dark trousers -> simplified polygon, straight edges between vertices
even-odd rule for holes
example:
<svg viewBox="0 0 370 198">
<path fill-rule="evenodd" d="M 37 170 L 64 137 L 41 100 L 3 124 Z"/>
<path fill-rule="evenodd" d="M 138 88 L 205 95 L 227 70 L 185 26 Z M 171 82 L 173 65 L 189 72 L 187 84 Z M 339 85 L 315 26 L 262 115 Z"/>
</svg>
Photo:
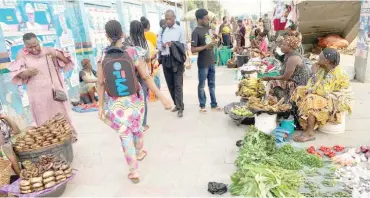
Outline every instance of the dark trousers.
<svg viewBox="0 0 370 198">
<path fill-rule="evenodd" d="M 216 108 L 217 107 L 217 103 L 215 93 L 215 67 L 214 65 L 210 65 L 209 67 L 202 68 L 198 68 L 198 81 L 199 79 L 198 88 L 198 97 L 200 105 L 200 108 L 205 108 L 207 99 L 206 94 L 204 89 L 205 87 L 206 81 L 207 79 L 209 91 L 210 92 L 211 106 L 212 108 Z"/>
<path fill-rule="evenodd" d="M 173 69 L 165 66 L 163 66 L 163 69 L 165 77 L 166 82 L 173 101 L 176 106 L 176 108 L 179 112 L 184 110 L 183 96 L 183 82 L 184 66 L 181 67 L 183 68 L 178 68 L 176 72 L 173 72 Z"/>
</svg>

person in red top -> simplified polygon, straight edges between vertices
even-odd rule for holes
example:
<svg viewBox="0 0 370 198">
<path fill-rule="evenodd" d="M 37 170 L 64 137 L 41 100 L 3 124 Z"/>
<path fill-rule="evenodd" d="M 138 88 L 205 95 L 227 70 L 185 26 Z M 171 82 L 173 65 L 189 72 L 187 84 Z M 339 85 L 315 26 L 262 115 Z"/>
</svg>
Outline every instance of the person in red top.
<svg viewBox="0 0 370 198">
<path fill-rule="evenodd" d="M 257 37 L 253 40 L 251 46 L 252 46 L 252 50 L 260 54 L 265 57 L 266 56 L 267 56 L 268 49 L 268 45 L 265 38 L 266 36 L 266 32 L 260 32 Z"/>
</svg>

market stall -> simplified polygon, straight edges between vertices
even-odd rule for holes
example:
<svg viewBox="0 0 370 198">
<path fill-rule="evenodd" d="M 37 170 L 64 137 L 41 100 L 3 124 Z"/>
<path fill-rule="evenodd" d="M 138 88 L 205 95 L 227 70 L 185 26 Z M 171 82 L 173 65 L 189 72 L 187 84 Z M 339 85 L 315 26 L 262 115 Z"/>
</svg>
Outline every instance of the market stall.
<svg viewBox="0 0 370 198">
<path fill-rule="evenodd" d="M 278 144 L 276 137 L 272 134 L 267 134 L 252 126 L 247 132 L 243 140 L 239 142 L 240 151 L 235 163 L 237 168 L 236 172 L 231 177 L 232 184 L 229 187 L 229 191 L 232 195 L 248 197 L 369 197 L 370 187 L 370 156 L 369 147 L 365 146 L 358 148 L 347 148 L 340 145 L 315 147 L 311 146 L 307 148 L 301 147 L 292 143 Z"/>
<path fill-rule="evenodd" d="M 20 178 L 11 184 L 0 187 L 1 192 L 22 197 L 56 197 L 61 196 L 66 188 L 67 183 L 72 179 L 75 174 L 69 164 L 69 163 L 56 157 L 55 155 L 43 155 L 38 158 L 38 161 L 33 163 L 32 161 L 28 160 L 23 161 L 22 164 L 23 169 L 21 171 Z"/>
<path fill-rule="evenodd" d="M 57 114 L 51 119 L 47 121 L 42 125 L 37 127 L 30 127 L 25 131 L 12 137 L 11 144 L 21 165 L 21 169 L 19 179 L 13 180 L 19 176 L 11 176 L 12 168 L 11 164 L 6 153 L 2 152 L 0 160 L 0 193 L 14 195 L 22 197 L 37 197 L 41 196 L 45 197 L 56 197 L 61 196 L 66 188 L 67 182 L 72 179 L 75 174 L 70 166 L 73 159 L 72 138 L 71 140 L 72 130 L 70 124 L 63 114 Z"/>
</svg>

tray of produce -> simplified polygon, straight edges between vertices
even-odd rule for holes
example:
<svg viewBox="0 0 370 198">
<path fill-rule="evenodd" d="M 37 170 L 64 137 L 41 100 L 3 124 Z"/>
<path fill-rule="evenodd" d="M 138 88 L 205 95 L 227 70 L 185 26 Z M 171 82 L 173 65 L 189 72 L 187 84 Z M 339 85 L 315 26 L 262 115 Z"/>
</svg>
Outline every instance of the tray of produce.
<svg viewBox="0 0 370 198">
<path fill-rule="evenodd" d="M 69 163 L 65 161 L 60 159 L 53 155 L 44 155 L 39 157 L 39 162 L 34 163 L 30 161 L 22 161 L 22 169 L 20 175 L 20 179 L 12 183 L 13 184 L 6 185 L 0 188 L 0 191 L 23 197 L 58 196 L 62 195 L 66 187 L 68 181 L 73 178 L 75 174 L 71 168 Z"/>
<path fill-rule="evenodd" d="M 49 120 L 42 125 L 38 127 L 34 127 L 26 132 L 21 134 L 16 137 L 13 146 L 16 152 L 21 152 L 32 151 L 54 146 L 63 143 L 71 138 L 72 128 L 67 120 L 63 114 L 57 114 L 53 119 Z"/>
<path fill-rule="evenodd" d="M 243 106 L 247 105 L 247 102 L 233 102 L 229 104 L 224 107 L 224 112 L 225 114 L 229 114 L 232 109 L 237 106 Z"/>
<path fill-rule="evenodd" d="M 255 121 L 254 114 L 246 107 L 248 106 L 234 106 L 229 113 L 229 115 L 238 126 L 241 124 L 249 125 L 253 125 Z"/>
<path fill-rule="evenodd" d="M 271 98 L 270 97 L 267 101 L 263 101 L 263 100 L 256 97 L 250 97 L 248 100 L 248 107 L 252 112 L 257 114 L 264 113 L 273 114 L 277 114 L 291 111 L 292 107 L 290 104 L 283 104 L 284 100 L 284 98 L 283 97 L 280 101 L 276 101 Z"/>
</svg>

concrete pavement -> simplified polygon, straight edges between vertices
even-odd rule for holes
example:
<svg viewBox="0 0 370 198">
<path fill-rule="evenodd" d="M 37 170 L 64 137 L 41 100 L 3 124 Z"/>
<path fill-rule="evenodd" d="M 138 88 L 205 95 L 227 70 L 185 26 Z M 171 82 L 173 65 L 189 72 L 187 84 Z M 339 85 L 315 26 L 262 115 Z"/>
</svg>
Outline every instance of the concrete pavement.
<svg viewBox="0 0 370 198">
<path fill-rule="evenodd" d="M 159 102 L 149 104 L 148 122 L 151 129 L 145 133 L 144 147 L 148 152 L 147 158 L 139 164 L 141 171 L 141 182 L 135 186 L 127 178 L 128 170 L 117 134 L 97 118 L 97 113 L 78 114 L 74 113 L 73 118 L 79 133 L 79 142 L 74 145 L 74 157 L 73 167 L 79 170 L 75 178 L 69 183 L 66 191 L 63 196 L 80 196 L 99 197 L 103 196 L 160 197 L 171 196 L 184 197 L 195 196 L 200 197 L 213 196 L 207 192 L 207 185 L 210 180 L 230 184 L 230 176 L 234 170 L 233 163 L 237 155 L 236 141 L 243 137 L 247 127 L 243 126 L 237 127 L 228 116 L 221 112 L 209 112 L 205 114 L 199 114 L 197 95 L 197 70 L 195 66 L 186 76 L 184 80 L 184 92 L 185 110 L 183 119 L 177 118 L 175 113 L 165 112 Z M 356 102 L 353 115 L 347 119 L 347 132 L 343 134 L 334 136 L 319 134 L 317 140 L 311 144 L 321 145 L 319 144 L 331 145 L 336 143 L 352 145 L 370 144 L 369 134 L 370 130 L 370 84 L 353 83 L 353 88 L 355 92 Z M 239 100 L 234 95 L 238 84 L 234 81 L 236 71 L 218 67 L 216 77 L 216 93 L 219 104 L 223 106 L 231 102 Z M 161 84 L 165 86 L 164 79 Z"/>
</svg>

